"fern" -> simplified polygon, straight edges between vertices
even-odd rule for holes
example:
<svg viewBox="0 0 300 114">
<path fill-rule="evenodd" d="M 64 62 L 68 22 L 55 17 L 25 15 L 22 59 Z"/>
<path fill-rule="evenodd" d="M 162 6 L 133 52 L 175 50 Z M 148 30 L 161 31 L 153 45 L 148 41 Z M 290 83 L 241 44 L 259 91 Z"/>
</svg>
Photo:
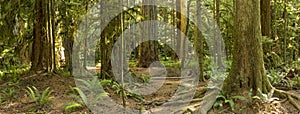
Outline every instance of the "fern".
<svg viewBox="0 0 300 114">
<path fill-rule="evenodd" d="M 71 87 L 72 91 L 77 93 L 81 96 L 79 96 L 75 94 L 72 94 L 68 96 L 74 99 L 78 102 L 79 102 L 83 107 L 84 103 L 88 106 L 95 104 L 96 102 L 97 101 L 103 97 L 108 95 L 108 93 L 104 92 L 97 94 L 92 94 L 84 93 L 80 88 L 76 87 Z M 88 95 L 94 95 L 92 96 L 86 96 Z M 88 98 L 92 98 L 93 99 L 88 99 Z"/>
<path fill-rule="evenodd" d="M 108 95 L 108 93 L 104 92 L 95 95 L 95 94 L 84 93 L 80 88 L 76 87 L 70 87 L 70 88 L 73 92 L 73 94 L 71 94 L 68 96 L 72 98 L 77 101 L 75 102 L 70 102 L 65 104 L 65 110 L 66 112 L 70 112 L 74 109 L 80 108 L 93 105 L 100 99 L 103 97 Z M 89 95 L 93 95 L 94 96 L 89 96 Z M 84 81 L 82 82 L 86 82 L 88 81 Z M 91 98 L 93 99 L 88 99 Z M 99 82 L 98 84 L 100 84 Z M 79 93 L 79 97 L 78 95 Z"/>
<path fill-rule="evenodd" d="M 36 88 L 34 86 L 31 88 L 29 87 L 28 86 L 26 91 L 33 102 L 36 102 L 38 98 L 37 97 L 35 93 L 32 88 L 34 88 L 35 88 L 36 91 Z"/>
<path fill-rule="evenodd" d="M 101 86 L 107 86 L 111 85 L 112 81 L 113 80 L 109 80 L 105 79 L 103 80 L 101 80 L 100 83 Z"/>
<path fill-rule="evenodd" d="M 222 94 L 221 94 L 217 96 L 217 99 L 219 99 L 219 101 L 216 101 L 214 105 L 214 107 L 223 107 L 224 104 L 229 104 L 231 109 L 231 110 L 235 110 L 235 104 L 234 99 L 246 100 L 247 99 L 243 96 L 233 96 L 229 98 L 226 98 L 226 96 Z"/>
<path fill-rule="evenodd" d="M 3 97 L 4 96 L 0 95 L 0 103 L 1 105 L 4 101 Z"/>
<path fill-rule="evenodd" d="M 54 92 L 53 91 L 48 89 L 51 89 L 49 87 L 45 89 L 42 93 L 42 95 L 41 95 L 39 100 L 41 101 L 39 101 L 40 105 L 44 105 L 50 102 L 51 98 L 52 99 L 54 98 L 50 95 Z"/>
<path fill-rule="evenodd" d="M 12 101 L 15 97 L 16 99 L 15 90 L 12 88 L 8 89 L 2 90 L 2 94 L 5 96 L 3 96 L 5 100 L 6 99 L 8 101 Z"/>
<path fill-rule="evenodd" d="M 33 102 L 35 102 L 38 106 L 42 107 L 47 104 L 50 103 L 51 99 L 53 99 L 53 96 L 50 95 L 54 92 L 51 89 L 50 91 L 50 87 L 46 88 L 45 90 L 41 92 L 35 87 L 34 86 L 30 87 L 27 86 L 27 90 L 26 91 Z"/>
<path fill-rule="evenodd" d="M 101 84 L 100 86 L 99 81 L 97 77 L 93 77 L 92 80 L 88 80 L 78 79 L 76 80 L 80 82 L 84 85 L 79 86 L 81 87 L 79 88 L 83 88 L 81 89 L 92 91 L 101 89 Z"/>
<path fill-rule="evenodd" d="M 65 110 L 67 113 L 71 112 L 75 109 L 81 108 L 85 106 L 81 104 L 76 102 L 68 102 L 70 103 L 66 103 L 65 106 L 66 106 Z"/>
<path fill-rule="evenodd" d="M 76 91 L 81 97 L 83 99 L 80 99 L 84 102 L 82 103 L 87 103 L 87 97 L 81 89 L 77 87 L 73 87 L 72 89 Z"/>
</svg>

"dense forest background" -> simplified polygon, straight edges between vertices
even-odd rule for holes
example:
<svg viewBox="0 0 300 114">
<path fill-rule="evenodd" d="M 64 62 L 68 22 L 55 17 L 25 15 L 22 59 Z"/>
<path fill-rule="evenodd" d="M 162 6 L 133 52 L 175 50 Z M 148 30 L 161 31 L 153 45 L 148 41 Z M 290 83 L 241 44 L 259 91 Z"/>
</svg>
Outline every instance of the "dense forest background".
<svg viewBox="0 0 300 114">
<path fill-rule="evenodd" d="M 75 113 L 102 113 L 92 110 L 102 98 L 110 97 L 119 105 L 137 110 L 141 113 L 149 111 L 171 113 L 178 111 L 182 113 L 273 113 L 300 113 L 300 51 L 300 2 L 296 0 L 151 0 L 116 0 L 112 1 L 106 0 L 0 0 L 0 113 Z M 182 102 L 191 102 L 185 107 L 175 108 L 171 111 L 162 110 L 158 107 L 166 103 L 173 103 L 169 101 L 181 85 L 196 89 L 193 98 Z M 128 80 L 124 79 L 129 72 L 137 84 L 133 87 L 138 88 L 142 84 L 156 83 L 164 79 L 163 85 L 154 93 L 147 95 L 137 94 L 126 89 Z M 122 42 L 130 41 L 136 37 L 164 39 L 128 44 L 133 48 L 129 54 L 112 54 L 115 43 L 121 38 Z M 194 74 L 188 72 L 187 76 L 196 77 L 197 81 L 196 87 L 180 84 L 184 78 L 184 67 L 191 68 L 196 67 L 200 69 Z M 141 28 L 133 27 L 148 20 L 154 20 L 166 23 L 171 26 L 152 23 L 146 23 L 146 32 L 134 32 Z M 158 71 L 148 72 L 152 65 L 162 67 L 168 73 L 163 76 L 153 76 Z M 116 78 L 113 69 L 115 65 L 128 68 L 120 73 L 122 78 Z M 117 14 L 105 25 L 104 24 L 115 12 L 114 7 L 120 8 L 121 13 Z M 224 84 L 211 87 L 210 83 L 216 80 L 222 80 Z M 97 78 L 82 75 L 81 72 L 90 72 L 96 74 Z M 215 30 L 214 34 L 209 34 L 198 26 Z M 197 55 L 197 61 L 188 62 L 191 55 Z M 91 91 L 102 87 L 105 91 L 95 92 Z M 103 112 L 113 112 L 112 109 L 102 109 Z M 158 5 L 150 5 L 134 6 L 139 3 Z M 215 70 L 224 72 L 224 74 L 215 74 Z M 87 78 L 78 79 L 74 78 L 79 75 Z M 116 57 L 120 57 L 119 61 L 112 62 Z M 172 8 L 162 6 L 158 4 L 166 4 Z M 188 45 L 189 41 L 192 45 L 193 52 Z M 84 87 L 76 87 L 79 82 Z M 124 37 L 125 31 L 129 31 L 126 37 Z M 127 46 L 122 44 L 120 50 Z M 172 102 L 177 105 L 180 102 Z M 203 99 L 214 99 L 207 101 Z M 81 67 L 83 71 L 77 69 Z M 202 23 L 210 23 L 206 25 Z"/>
</svg>

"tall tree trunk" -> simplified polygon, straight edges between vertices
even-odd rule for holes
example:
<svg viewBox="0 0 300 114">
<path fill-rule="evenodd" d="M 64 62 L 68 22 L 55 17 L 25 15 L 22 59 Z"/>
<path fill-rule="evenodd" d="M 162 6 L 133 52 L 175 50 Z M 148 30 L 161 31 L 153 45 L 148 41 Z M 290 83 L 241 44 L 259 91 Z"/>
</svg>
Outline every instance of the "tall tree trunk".
<svg viewBox="0 0 300 114">
<path fill-rule="evenodd" d="M 158 42 L 156 41 L 146 41 L 148 42 L 144 42 L 140 45 L 139 60 L 137 66 L 140 67 L 145 67 L 145 68 L 150 66 L 150 64 L 156 61 L 159 61 L 158 52 Z M 157 6 L 153 5 L 146 5 L 142 7 L 142 9 L 143 15 L 145 19 L 144 21 L 158 20 L 157 19 Z M 154 23 L 150 23 L 152 22 L 145 24 L 145 30 L 148 31 L 143 33 L 146 39 L 154 38 L 157 38 L 157 25 Z M 143 3 L 147 4 L 151 3 L 155 3 L 155 0 L 143 0 Z"/>
<path fill-rule="evenodd" d="M 68 14 L 67 10 L 68 8 L 67 4 L 64 3 L 64 12 L 61 13 L 63 13 L 64 25 L 64 32 L 63 43 L 63 47 L 65 48 L 64 52 L 65 56 L 65 60 L 66 64 L 65 67 L 71 74 L 72 76 L 72 52 L 74 40 L 73 35 L 72 27 L 70 22 L 72 22 L 72 16 Z M 69 2 L 69 0 L 64 1 L 67 2 Z"/>
<path fill-rule="evenodd" d="M 183 30 L 183 34 L 181 34 L 181 53 L 180 51 L 181 55 L 181 67 L 184 67 L 186 55 L 187 53 L 185 52 L 188 52 L 186 44 L 186 40 L 187 40 L 189 39 L 185 39 L 185 35 L 188 36 L 189 25 L 189 21 L 188 19 L 190 16 L 189 11 L 190 13 L 190 9 L 191 1 L 187 1 L 186 7 L 185 5 L 181 8 L 184 8 L 185 10 L 182 9 L 182 10 L 185 15 L 186 16 L 181 16 L 185 18 L 183 18 L 181 19 L 185 22 L 183 24 L 182 22 L 181 28 L 182 26 L 181 30 Z"/>
<path fill-rule="evenodd" d="M 283 1 L 284 5 L 284 9 L 283 18 L 284 22 L 284 26 L 283 30 L 284 28 L 283 44 L 284 42 L 283 47 L 283 54 L 282 52 L 284 63 L 287 63 L 287 28 L 288 24 L 287 19 L 287 4 L 286 0 Z"/>
<path fill-rule="evenodd" d="M 53 61 L 53 70 L 56 70 L 56 59 L 55 44 L 55 37 L 56 39 L 55 34 L 55 0 L 51 0 L 51 18 L 52 16 L 51 20 L 52 24 L 51 22 L 52 27 L 51 25 L 52 29 L 52 49 L 53 57 L 52 55 L 53 59 L 52 57 Z"/>
<path fill-rule="evenodd" d="M 195 26 L 194 29 L 194 35 L 195 39 L 194 40 L 194 44 L 195 50 L 198 56 L 199 70 L 200 68 L 199 75 L 199 81 L 205 81 L 204 75 L 203 72 L 204 74 L 203 63 L 204 65 L 203 46 L 204 48 L 203 43 L 204 43 L 203 40 L 204 37 L 201 35 L 200 31 L 199 31 L 197 26 Z M 201 13 L 200 14 L 201 10 L 200 12 L 201 8 L 200 10 L 201 5 L 200 1 L 196 1 L 197 8 L 196 13 L 196 23 L 199 23 L 200 23 Z M 195 24 L 197 25 L 199 24 Z"/>
<path fill-rule="evenodd" d="M 105 28 L 101 28 L 99 29 L 104 31 L 103 32 L 101 35 L 100 44 L 101 62 L 101 79 L 107 79 L 107 78 L 111 79 L 113 77 L 109 77 L 107 76 L 112 76 L 113 72 L 112 74 L 111 56 L 113 44 L 113 36 L 110 35 L 111 31 L 116 28 L 111 28 L 114 27 L 119 27 L 121 26 L 116 26 L 121 24 L 120 21 L 121 20 L 120 17 L 118 19 L 111 22 L 112 25 L 110 25 Z M 105 5 L 104 2 L 101 1 L 100 4 L 102 8 L 100 10 L 100 14 L 102 14 L 107 11 L 104 10 L 108 10 Z M 102 19 L 100 23 L 102 23 L 105 21 L 103 20 Z"/>
<path fill-rule="evenodd" d="M 270 38 L 272 37 L 271 24 L 271 0 L 262 0 L 260 1 L 261 5 L 260 7 L 261 13 L 261 26 L 262 36 L 266 36 L 266 37 Z M 264 54 L 270 53 L 272 48 L 272 46 L 270 45 L 264 45 L 263 48 Z"/>
<path fill-rule="evenodd" d="M 176 0 L 176 11 L 177 9 L 176 16 L 177 20 L 180 20 L 177 23 L 177 29 L 180 29 L 178 30 L 177 31 L 177 42 L 176 51 L 178 55 L 177 56 L 175 59 L 176 61 L 179 60 L 178 56 L 182 58 L 183 57 L 184 49 L 183 51 L 185 32 L 186 32 L 187 20 L 185 16 L 183 16 L 187 14 L 186 9 L 186 0 Z"/>
<path fill-rule="evenodd" d="M 297 42 L 300 42 L 300 29 L 298 29 L 297 33 L 298 31 L 298 35 L 296 39 Z M 297 51 L 299 59 L 300 57 L 300 45 L 298 45 L 298 50 Z M 300 27 L 300 17 L 298 20 L 298 27 Z"/>
<path fill-rule="evenodd" d="M 274 6 L 273 4 L 274 8 L 273 7 L 274 11 L 273 9 L 273 16 L 274 14 L 272 21 L 274 22 L 271 24 L 275 24 L 274 25 L 272 29 L 274 30 L 272 34 L 272 39 L 275 40 L 277 36 L 277 0 L 274 0 Z"/>
<path fill-rule="evenodd" d="M 217 58 L 215 62 L 216 62 L 218 66 L 222 66 L 223 68 L 223 65 L 221 51 L 224 46 L 222 43 L 222 41 L 217 41 L 216 40 L 215 45 L 214 47 L 217 53 L 214 53 L 218 55 L 214 56 Z M 213 33 L 216 33 L 217 33 L 218 28 L 219 30 L 220 22 L 221 15 L 220 10 L 220 0 L 216 0 L 215 3 L 216 1 L 216 17 L 217 25 L 215 25 L 215 29 L 217 31 Z M 218 36 L 215 34 L 216 38 Z"/>
<path fill-rule="evenodd" d="M 260 1 L 261 3 L 261 8 L 260 6 L 261 12 L 261 22 L 262 36 L 266 36 L 270 38 L 271 38 L 271 0 L 262 0 Z"/>
<path fill-rule="evenodd" d="M 180 40 L 179 40 L 178 44 L 180 44 L 180 50 L 179 55 L 181 58 L 182 59 L 184 58 L 185 48 L 184 46 L 185 44 L 184 45 L 185 41 L 184 43 L 185 34 L 187 31 L 187 17 L 185 16 L 189 15 L 187 13 L 187 0 L 180 0 L 180 11 L 179 9 L 180 13 L 180 31 L 177 32 L 179 32 L 179 36 L 178 34 Z M 183 59 L 182 61 L 184 61 Z"/>
<path fill-rule="evenodd" d="M 225 81 L 223 90 L 226 94 L 230 96 L 235 95 L 242 95 L 248 97 L 248 92 L 253 92 L 254 95 L 258 95 L 258 89 L 265 93 L 271 90 L 270 84 L 266 75 L 265 70 L 263 58 L 263 53 L 261 41 L 262 35 L 261 37 L 260 18 L 260 4 L 259 0 L 236 0 L 236 10 L 235 33 L 233 61 L 230 73 Z"/>
<path fill-rule="evenodd" d="M 173 9 L 171 14 L 172 22 L 172 26 L 173 24 L 172 29 L 173 29 L 172 34 L 172 46 L 176 49 L 173 51 L 177 51 L 178 50 L 178 46 L 177 48 L 178 44 L 176 47 L 175 44 L 176 46 L 176 41 L 178 37 L 176 35 L 176 26 L 178 29 L 177 25 L 177 21 L 176 20 L 177 16 L 176 18 L 177 13 L 175 9 L 177 5 L 176 4 L 176 0 L 172 0 L 172 9 Z M 173 60 L 178 61 L 179 59 L 177 54 L 175 52 L 172 57 Z"/>
<path fill-rule="evenodd" d="M 169 20 L 168 15 L 168 9 L 164 9 L 162 13 L 163 17 L 163 21 L 166 23 L 168 23 Z M 163 49 L 164 61 L 167 61 L 168 51 L 167 53 L 168 50 L 167 49 L 168 45 L 164 44 L 163 48 L 164 47 Z M 164 36 L 167 37 L 168 35 L 167 29 L 167 25 L 165 25 L 164 28 L 166 31 L 163 32 Z M 165 39 L 164 42 L 167 42 L 167 39 Z"/>
<path fill-rule="evenodd" d="M 50 0 L 46 0 L 46 5 L 47 9 L 46 11 L 47 19 L 46 23 L 47 21 L 47 36 L 46 40 L 47 38 L 46 42 L 48 43 L 46 43 L 48 48 L 47 49 L 47 50 L 43 52 L 45 52 L 47 57 L 48 57 L 47 60 L 47 71 L 52 71 L 53 62 L 52 59 L 52 47 L 51 49 L 52 45 L 52 37 L 53 39 L 52 35 L 51 22 L 51 7 Z"/>
<path fill-rule="evenodd" d="M 49 56 L 45 56 L 47 55 L 46 53 L 49 47 L 47 47 L 48 43 L 47 40 L 47 33 L 46 28 L 47 30 L 46 21 L 46 17 L 45 19 L 46 13 L 46 4 L 44 0 L 36 0 L 35 3 L 35 11 L 34 34 L 33 46 L 32 50 L 32 54 L 31 63 L 32 61 L 31 71 L 36 71 L 45 70 L 50 66 L 44 62 L 48 60 Z"/>
</svg>

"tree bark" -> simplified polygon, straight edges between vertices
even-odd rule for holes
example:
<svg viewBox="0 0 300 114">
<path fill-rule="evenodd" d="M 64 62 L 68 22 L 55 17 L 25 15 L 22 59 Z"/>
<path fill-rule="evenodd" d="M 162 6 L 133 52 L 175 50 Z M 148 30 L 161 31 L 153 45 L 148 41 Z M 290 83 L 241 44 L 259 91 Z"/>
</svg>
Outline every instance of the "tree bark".
<svg viewBox="0 0 300 114">
<path fill-rule="evenodd" d="M 158 52 L 158 42 L 156 41 L 146 41 L 148 42 L 144 42 L 140 45 L 139 60 L 137 66 L 138 67 L 142 67 L 146 68 L 150 66 L 150 64 L 156 61 L 159 61 Z M 146 5 L 142 7 L 142 12 L 144 17 L 144 21 L 158 20 L 157 19 L 157 6 L 151 5 Z M 155 38 L 157 38 L 157 25 L 154 24 L 156 23 L 151 23 L 150 21 L 150 25 L 148 22 L 145 26 L 146 28 L 145 27 L 146 32 L 143 33 L 146 38 L 148 39 L 152 37 Z M 144 4 L 146 2 L 150 2 L 155 3 L 155 0 L 143 0 Z"/>
<path fill-rule="evenodd" d="M 177 9 L 176 16 L 177 20 L 180 20 L 178 21 L 177 22 L 177 29 L 180 29 L 178 30 L 177 31 L 177 42 L 176 51 L 178 55 L 176 56 L 175 57 L 175 61 L 178 61 L 179 60 L 178 56 L 182 58 L 183 57 L 184 49 L 184 39 L 186 31 L 187 21 L 187 20 L 186 16 L 183 15 L 187 15 L 186 6 L 187 4 L 185 0 L 176 0 L 176 11 Z"/>
<path fill-rule="evenodd" d="M 49 60 L 49 56 L 44 52 L 47 52 L 49 47 L 48 46 L 47 37 L 47 33 L 46 28 L 47 30 L 46 21 L 46 4 L 44 0 L 36 0 L 35 3 L 35 12 L 34 32 L 34 36 L 32 52 L 32 56 L 31 60 L 32 64 L 31 67 L 31 71 L 35 71 L 46 70 L 49 66 L 50 65 L 45 62 Z"/>
<path fill-rule="evenodd" d="M 199 66 L 200 71 L 199 72 L 199 81 L 205 81 L 204 74 L 203 75 L 204 71 L 203 66 L 204 62 L 203 49 L 204 46 L 203 45 L 204 41 L 203 43 L 203 37 L 200 32 L 200 31 L 196 25 L 194 28 L 194 45 L 196 53 L 197 53 Z M 201 4 L 200 1 L 197 1 L 196 3 L 197 7 L 196 14 L 196 23 L 200 23 L 201 14 L 200 11 Z"/>
<path fill-rule="evenodd" d="M 297 61 L 297 60 L 300 56 L 300 45 L 299 45 L 295 47 L 295 50 L 293 50 L 293 61 Z M 295 41 L 299 43 L 300 41 L 300 29 L 297 29 L 296 34 L 298 35 L 295 37 Z M 294 27 L 300 27 L 300 18 L 299 18 L 297 24 L 298 25 Z M 300 12 L 298 12 L 299 17 L 300 15 Z"/>
<path fill-rule="evenodd" d="M 288 16 L 287 13 L 288 13 L 287 10 L 287 4 L 286 0 L 283 0 L 284 6 L 283 18 L 284 22 L 284 26 L 283 30 L 284 28 L 283 39 L 283 54 L 282 52 L 284 63 L 287 63 L 287 28 L 288 30 L 287 25 L 288 27 L 287 16 Z"/>
<path fill-rule="evenodd" d="M 65 48 L 64 52 L 65 56 L 65 60 L 66 64 L 65 67 L 71 74 L 72 76 L 72 52 L 74 40 L 73 34 L 74 32 L 75 31 L 71 30 L 75 28 L 72 28 L 71 23 L 73 22 L 72 20 L 72 16 L 68 14 L 67 10 L 68 8 L 69 7 L 65 4 L 64 3 L 63 15 L 62 14 L 64 21 L 64 35 L 63 40 L 62 44 L 63 42 L 63 47 Z M 69 0 L 66 0 L 66 2 L 69 2 Z"/>
<path fill-rule="evenodd" d="M 272 13 L 273 13 L 273 16 L 274 14 L 272 21 L 273 21 L 272 25 L 273 23 L 274 25 L 272 29 L 274 30 L 272 34 L 272 39 L 275 40 L 277 36 L 277 21 L 276 23 L 277 17 L 277 0 L 274 0 L 274 9 Z"/>
<path fill-rule="evenodd" d="M 261 38 L 262 38 L 261 34 L 260 21 L 260 4 L 259 0 L 236 0 L 236 12 L 235 31 L 236 31 L 234 39 L 234 46 L 233 61 L 231 69 L 229 75 L 225 81 L 223 90 L 226 94 L 230 96 L 235 95 L 242 95 L 248 98 L 248 93 L 252 91 L 254 95 L 257 95 L 259 90 L 265 93 L 271 90 L 270 84 L 266 75 L 265 70 L 263 58 L 263 54 Z"/>
<path fill-rule="evenodd" d="M 260 6 L 261 12 L 261 22 L 262 36 L 266 36 L 270 38 L 272 37 L 271 34 L 271 0 L 263 0 L 259 1 L 261 2 L 261 8 Z"/>
<path fill-rule="evenodd" d="M 51 20 L 52 24 L 51 22 L 52 27 L 51 25 L 52 29 L 52 49 L 53 57 L 52 55 L 53 59 L 52 57 L 53 61 L 53 70 L 56 70 L 56 59 L 55 44 L 55 37 L 56 39 L 55 34 L 55 0 L 51 0 L 51 18 L 52 16 Z"/>
</svg>

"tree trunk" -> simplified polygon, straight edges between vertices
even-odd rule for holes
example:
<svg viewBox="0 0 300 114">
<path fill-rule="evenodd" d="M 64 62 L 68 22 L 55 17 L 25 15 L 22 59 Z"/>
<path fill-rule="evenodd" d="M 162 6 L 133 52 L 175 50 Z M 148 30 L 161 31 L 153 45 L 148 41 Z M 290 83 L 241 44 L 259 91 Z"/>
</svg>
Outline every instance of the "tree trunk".
<svg viewBox="0 0 300 114">
<path fill-rule="evenodd" d="M 144 42 L 140 45 L 139 60 L 137 66 L 146 68 L 150 66 L 150 64 L 156 61 L 159 61 L 158 52 L 158 42 L 156 41 L 146 41 L 148 42 Z M 145 19 L 145 21 L 149 20 L 149 21 L 153 20 L 157 20 L 157 10 L 156 6 L 152 5 L 145 5 L 147 6 L 143 6 L 142 9 L 143 15 Z M 156 38 L 157 38 L 157 25 L 154 23 L 149 22 L 152 24 L 148 24 L 148 22 L 145 26 L 146 28 L 144 29 L 148 32 L 143 33 L 146 38 L 150 39 L 151 37 Z M 153 1 L 144 0 L 143 2 L 155 2 L 155 0 Z"/>
<path fill-rule="evenodd" d="M 32 54 L 31 63 L 32 61 L 31 71 L 35 71 L 46 70 L 49 66 L 49 64 L 46 64 L 45 61 L 48 61 L 49 57 L 45 52 L 47 52 L 49 47 L 48 46 L 47 37 L 47 33 L 46 28 L 47 30 L 46 21 L 46 17 L 45 19 L 46 13 L 46 4 L 44 0 L 36 0 L 35 3 L 35 12 L 34 33 L 34 38 L 33 43 Z"/>
<path fill-rule="evenodd" d="M 272 25 L 273 23 L 274 25 L 272 29 L 274 30 L 272 34 L 272 39 L 275 40 L 277 36 L 277 21 L 276 23 L 277 17 L 277 0 L 274 0 L 274 9 L 272 13 L 273 13 L 273 16 L 274 14 L 272 21 L 273 21 Z"/>
<path fill-rule="evenodd" d="M 73 44 L 74 43 L 73 32 L 75 31 L 71 30 L 75 28 L 72 28 L 71 23 L 72 23 L 72 19 L 71 15 L 69 15 L 67 11 L 68 7 L 65 3 L 64 5 L 64 9 L 62 13 L 63 13 L 64 25 L 64 32 L 63 43 L 63 47 L 65 48 L 64 52 L 65 56 L 65 60 L 66 64 L 65 67 L 71 74 L 72 76 L 72 54 Z M 66 0 L 66 2 L 69 2 L 69 0 Z"/>
<path fill-rule="evenodd" d="M 177 12 L 176 13 L 176 17 L 179 21 L 177 23 L 177 29 L 180 29 L 178 30 L 177 31 L 177 44 L 176 51 L 178 55 L 176 56 L 175 57 L 175 61 L 178 61 L 179 60 L 178 56 L 182 58 L 183 57 L 184 49 L 184 40 L 185 34 L 183 33 L 186 33 L 187 19 L 183 14 L 187 15 L 186 6 L 187 5 L 185 0 L 176 0 L 176 8 Z"/>
<path fill-rule="evenodd" d="M 215 45 L 214 47 L 217 53 L 214 53 L 218 55 L 214 56 L 217 58 L 215 62 L 216 62 L 218 66 L 222 66 L 223 68 L 224 64 L 223 66 L 221 51 L 224 46 L 222 43 L 222 41 L 217 41 L 216 40 Z M 216 17 L 217 25 L 215 25 L 215 30 L 217 31 L 220 26 L 220 20 L 221 16 L 220 9 L 220 0 L 216 0 L 215 3 L 216 1 Z M 217 33 L 216 31 L 215 33 Z M 216 34 L 215 36 L 217 36 Z"/>
<path fill-rule="evenodd" d="M 264 36 L 270 38 L 272 37 L 271 26 L 272 28 L 271 23 L 271 0 L 262 0 L 260 1 L 261 5 L 260 7 L 261 13 L 261 28 L 262 36 Z M 272 46 L 270 45 L 265 44 L 264 46 L 263 44 L 263 48 L 264 54 L 271 53 L 272 49 Z"/>
<path fill-rule="evenodd" d="M 47 35 L 46 42 L 48 49 L 47 47 L 47 51 L 43 51 L 45 52 L 47 57 L 48 57 L 47 60 L 47 67 L 48 65 L 47 69 L 48 73 L 49 71 L 53 71 L 53 62 L 52 57 L 53 53 L 51 52 L 53 52 L 51 46 L 52 48 L 52 37 L 53 39 L 52 34 L 51 19 L 51 7 L 50 0 L 46 0 L 47 4 L 46 2 L 47 11 L 46 9 L 47 21 L 46 19 L 47 25 Z"/>
<path fill-rule="evenodd" d="M 300 56 L 300 45 L 294 47 L 296 48 L 293 50 L 293 61 L 297 61 L 297 60 Z M 297 36 L 295 38 L 295 42 L 298 42 L 299 44 L 300 40 L 300 29 L 297 29 L 296 32 Z M 298 25 L 294 27 L 300 27 L 300 19 L 299 17 L 297 24 Z M 300 15 L 300 12 L 297 14 Z"/>
<path fill-rule="evenodd" d="M 261 8 L 260 6 L 261 12 L 261 22 L 262 36 L 266 36 L 270 38 L 271 38 L 271 0 L 262 0 L 260 1 L 261 3 Z"/>
<path fill-rule="evenodd" d="M 56 70 L 56 59 L 55 44 L 55 37 L 56 39 L 55 34 L 55 0 L 51 0 L 51 16 L 52 16 L 51 20 L 52 24 L 51 22 L 52 27 L 51 25 L 52 29 L 52 49 L 53 57 L 52 55 L 53 59 L 52 57 L 53 61 L 53 70 Z"/>
<path fill-rule="evenodd" d="M 284 31 L 283 36 L 284 34 L 283 39 L 283 44 L 284 42 L 283 47 L 283 54 L 282 52 L 284 63 L 287 63 L 287 28 L 288 30 L 287 25 L 288 27 L 287 16 L 288 16 L 287 13 L 288 13 L 287 10 L 287 5 L 285 4 L 287 4 L 286 0 L 283 0 L 284 6 L 283 21 L 284 19 L 284 29 L 283 27 Z"/>
<path fill-rule="evenodd" d="M 201 34 L 200 31 L 199 31 L 197 26 L 195 26 L 194 29 L 194 38 L 195 36 L 194 43 L 195 50 L 196 52 L 198 57 L 199 69 L 200 69 L 199 74 L 199 81 L 205 81 L 204 74 L 203 75 L 204 71 L 203 66 L 204 62 L 203 53 L 203 42 L 204 44 L 203 39 L 204 38 Z M 201 16 L 200 9 L 201 5 L 200 1 L 197 1 L 196 6 L 197 4 L 196 17 L 197 15 L 196 20 L 196 22 L 194 23 L 199 23 L 200 21 Z M 197 25 L 199 24 L 196 24 Z"/>
<path fill-rule="evenodd" d="M 173 51 L 175 51 L 179 50 L 177 49 L 178 47 L 176 45 L 176 38 L 177 40 L 176 33 L 176 26 L 178 29 L 177 24 L 176 17 L 177 19 L 176 15 L 177 15 L 175 8 L 176 8 L 176 0 L 172 0 L 172 9 L 173 9 L 171 14 L 172 22 L 172 26 L 173 24 L 172 29 L 173 29 L 172 33 L 171 37 L 172 35 L 172 46 L 176 49 Z M 172 58 L 174 61 L 178 61 L 179 59 L 176 53 L 174 53 L 172 57 Z"/>
<path fill-rule="evenodd" d="M 235 32 L 234 46 L 233 61 L 231 69 L 229 75 L 225 81 L 223 90 L 226 94 L 230 96 L 237 95 L 242 95 L 248 98 L 248 94 L 252 89 L 253 95 L 258 95 L 258 90 L 259 90 L 265 93 L 271 90 L 270 84 L 266 75 L 265 70 L 263 58 L 263 53 L 261 41 L 262 35 L 261 37 L 260 18 L 260 4 L 259 0 L 236 0 L 236 11 Z"/>
</svg>

